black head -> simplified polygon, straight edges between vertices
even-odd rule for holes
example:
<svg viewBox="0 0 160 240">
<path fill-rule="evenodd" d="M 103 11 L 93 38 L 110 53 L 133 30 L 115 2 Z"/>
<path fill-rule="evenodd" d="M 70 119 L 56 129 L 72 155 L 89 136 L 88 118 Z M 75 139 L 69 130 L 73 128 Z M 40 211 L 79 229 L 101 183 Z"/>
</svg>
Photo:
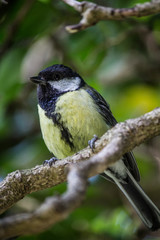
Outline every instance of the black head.
<svg viewBox="0 0 160 240">
<path fill-rule="evenodd" d="M 41 107 L 46 110 L 47 109 L 51 109 L 46 111 L 53 111 L 53 106 L 59 97 L 66 92 L 78 90 L 80 88 L 85 85 L 85 84 L 84 80 L 80 77 L 80 75 L 67 66 L 57 64 L 52 66 L 51 66 L 41 71 L 38 75 L 39 76 L 31 77 L 30 80 L 38 85 L 37 91 L 38 93 L 38 100 Z"/>
<path fill-rule="evenodd" d="M 39 76 L 43 77 L 47 80 L 59 81 L 60 80 L 65 78 L 66 79 L 70 79 L 76 77 L 80 77 L 79 74 L 78 74 L 70 68 L 66 66 L 57 64 L 52 66 L 51 66 L 43 70 L 39 73 Z"/>
<path fill-rule="evenodd" d="M 77 73 L 70 68 L 61 64 L 58 64 L 48 67 L 40 72 L 38 75 L 39 76 L 32 77 L 29 79 L 33 82 L 37 84 L 40 84 L 45 85 L 47 83 L 52 81 L 57 82 L 61 80 L 69 81 L 68 82 L 69 85 L 69 82 L 73 81 L 73 79 L 78 78 L 81 80 L 80 83 L 80 85 L 83 84 L 84 81 L 83 80 L 78 73 Z"/>
</svg>

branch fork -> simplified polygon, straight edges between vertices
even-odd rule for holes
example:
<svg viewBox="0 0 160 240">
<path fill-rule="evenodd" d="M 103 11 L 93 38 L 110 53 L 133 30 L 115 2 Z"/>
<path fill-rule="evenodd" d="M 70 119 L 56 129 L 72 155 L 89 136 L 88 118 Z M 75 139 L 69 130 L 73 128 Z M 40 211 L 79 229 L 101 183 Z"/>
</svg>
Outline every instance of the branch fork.
<svg viewBox="0 0 160 240">
<path fill-rule="evenodd" d="M 30 213 L 20 214 L 2 218 L 0 221 L 0 239 L 8 239 L 6 238 L 22 235 L 29 235 L 39 233 L 47 229 L 51 226 L 67 217 L 70 213 L 82 203 L 84 199 L 88 183 L 87 182 L 88 177 L 90 177 L 102 172 L 110 165 L 119 160 L 123 154 L 131 150 L 145 141 L 160 134 L 160 107 L 136 119 L 131 119 L 117 125 L 105 133 L 95 144 L 95 153 L 93 154 L 90 148 L 87 148 L 74 155 L 63 160 L 58 161 L 50 167 L 41 165 L 31 169 L 18 171 L 9 174 L 0 184 L 0 209 L 1 213 L 5 211 L 22 198 L 29 193 L 57 185 L 62 182 L 66 181 L 66 166 L 69 167 L 69 172 L 67 177 L 68 185 L 67 191 L 60 196 L 55 196 L 47 198 L 36 210 Z"/>
</svg>

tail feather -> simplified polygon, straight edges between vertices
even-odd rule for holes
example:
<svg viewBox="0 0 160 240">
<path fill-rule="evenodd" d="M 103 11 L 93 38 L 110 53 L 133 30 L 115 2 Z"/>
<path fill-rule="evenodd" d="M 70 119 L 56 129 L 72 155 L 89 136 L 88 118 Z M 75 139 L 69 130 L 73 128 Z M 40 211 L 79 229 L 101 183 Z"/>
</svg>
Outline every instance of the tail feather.
<svg viewBox="0 0 160 240">
<path fill-rule="evenodd" d="M 113 180 L 125 195 L 139 216 L 143 222 L 150 230 L 154 231 L 159 229 L 160 227 L 160 211 L 147 195 L 145 193 L 143 190 L 133 177 L 129 171 L 127 171 L 127 183 L 121 181 L 112 173 L 111 172 L 108 174 L 108 170 L 106 170 L 105 173 L 111 177 Z"/>
</svg>

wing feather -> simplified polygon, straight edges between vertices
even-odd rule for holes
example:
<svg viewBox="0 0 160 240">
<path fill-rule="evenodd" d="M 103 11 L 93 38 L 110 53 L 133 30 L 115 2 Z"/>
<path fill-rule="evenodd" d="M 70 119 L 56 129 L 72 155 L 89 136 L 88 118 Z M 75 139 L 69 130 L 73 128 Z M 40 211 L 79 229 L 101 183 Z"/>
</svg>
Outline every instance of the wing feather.
<svg viewBox="0 0 160 240">
<path fill-rule="evenodd" d="M 91 87 L 87 85 L 84 88 L 90 95 L 95 102 L 98 107 L 100 113 L 103 117 L 106 122 L 107 126 L 108 124 L 110 128 L 111 127 L 116 126 L 117 122 L 112 113 L 110 109 L 109 105 L 105 100 L 96 90 Z M 124 154 L 122 159 L 124 163 L 129 170 L 133 176 L 137 181 L 140 181 L 140 176 L 136 161 L 132 152 L 127 152 L 129 153 Z M 105 176 L 106 178 L 106 175 Z"/>
</svg>

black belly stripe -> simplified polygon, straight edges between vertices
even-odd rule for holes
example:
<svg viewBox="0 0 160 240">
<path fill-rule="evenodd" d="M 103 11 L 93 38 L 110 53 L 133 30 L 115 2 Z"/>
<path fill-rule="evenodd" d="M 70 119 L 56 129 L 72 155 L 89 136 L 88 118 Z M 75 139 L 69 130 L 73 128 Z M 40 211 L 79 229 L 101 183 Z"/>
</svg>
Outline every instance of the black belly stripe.
<svg viewBox="0 0 160 240">
<path fill-rule="evenodd" d="M 72 150 L 74 147 L 73 140 L 72 136 L 68 130 L 68 128 L 66 128 L 61 124 L 59 124 L 60 128 L 61 134 L 62 139 L 69 145 Z"/>
<path fill-rule="evenodd" d="M 59 119 L 61 119 L 61 115 L 58 113 L 52 113 L 50 116 L 51 120 L 52 118 L 53 124 L 57 125 L 58 129 L 59 128 L 61 132 L 61 137 L 66 143 L 67 144 L 69 145 L 72 150 L 74 147 L 72 135 L 70 133 L 67 127 L 65 127 L 63 122 Z"/>
<path fill-rule="evenodd" d="M 65 93 L 66 92 L 58 92 L 57 90 L 53 90 L 48 83 L 47 87 L 42 85 L 38 87 L 38 98 L 40 107 L 45 111 L 45 115 L 50 119 L 52 119 L 53 123 L 53 124 L 57 125 L 57 128 L 59 128 L 61 132 L 61 137 L 70 147 L 72 149 L 74 148 L 73 139 L 68 129 L 63 122 L 62 120 L 61 122 L 61 116 L 59 113 L 55 113 L 56 103 L 59 97 Z"/>
</svg>

